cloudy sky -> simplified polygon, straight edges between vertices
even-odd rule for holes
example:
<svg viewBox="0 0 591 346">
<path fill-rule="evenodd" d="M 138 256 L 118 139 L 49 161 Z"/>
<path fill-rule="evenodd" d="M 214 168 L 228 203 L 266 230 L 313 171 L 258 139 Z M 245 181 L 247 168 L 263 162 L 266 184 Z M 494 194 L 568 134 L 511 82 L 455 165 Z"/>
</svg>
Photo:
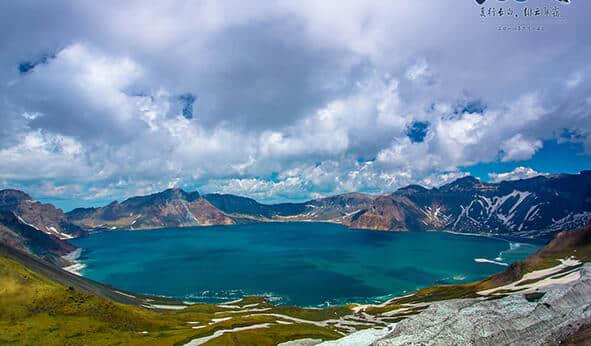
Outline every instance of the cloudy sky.
<svg viewBox="0 0 591 346">
<path fill-rule="evenodd" d="M 434 187 L 470 173 L 489 182 L 545 173 L 574 172 L 591 168 L 591 33 L 590 1 L 530 0 L 524 3 L 490 0 L 484 3 L 485 18 L 475 0 L 347 1 L 38 1 L 0 1 L 0 188 L 17 188 L 67 209 L 81 205 L 99 205 L 114 199 L 176 187 L 203 192 L 225 192 L 249 196 L 264 202 L 294 201 L 350 191 L 388 192 L 413 182 Z M 516 16 L 487 16 L 490 7 L 514 10 Z M 540 7 L 542 16 L 523 17 L 524 10 Z M 514 31 L 517 24 L 530 25 L 528 30 Z M 551 16 L 556 9 L 561 17 Z"/>
</svg>

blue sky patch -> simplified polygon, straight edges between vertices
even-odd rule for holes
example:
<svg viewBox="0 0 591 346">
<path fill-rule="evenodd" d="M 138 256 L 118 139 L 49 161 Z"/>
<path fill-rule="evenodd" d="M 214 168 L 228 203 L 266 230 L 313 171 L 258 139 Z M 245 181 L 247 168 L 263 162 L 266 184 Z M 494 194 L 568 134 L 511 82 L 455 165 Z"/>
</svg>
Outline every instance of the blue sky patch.
<svg viewBox="0 0 591 346">
<path fill-rule="evenodd" d="M 428 130 L 430 124 L 428 122 L 414 121 L 407 129 L 407 135 L 411 140 L 412 142 L 417 143 L 423 142 Z"/>
</svg>

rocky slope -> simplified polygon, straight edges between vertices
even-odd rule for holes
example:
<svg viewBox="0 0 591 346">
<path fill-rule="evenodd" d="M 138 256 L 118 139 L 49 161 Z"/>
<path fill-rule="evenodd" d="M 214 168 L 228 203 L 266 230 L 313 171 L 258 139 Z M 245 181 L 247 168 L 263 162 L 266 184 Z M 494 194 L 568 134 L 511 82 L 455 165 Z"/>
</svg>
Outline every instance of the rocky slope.
<svg viewBox="0 0 591 346">
<path fill-rule="evenodd" d="M 373 344 L 378 346 L 395 345 L 427 345 L 431 344 L 462 345 L 555 345 L 575 334 L 591 320 L 591 264 L 586 264 L 580 271 L 580 278 L 574 282 L 566 284 L 559 284 L 544 290 L 541 299 L 534 301 L 525 294 L 518 294 L 495 300 L 466 299 L 445 301 L 432 304 L 430 307 L 416 316 L 397 323 L 392 332 Z"/>
<path fill-rule="evenodd" d="M 575 231 L 560 233 L 548 244 L 533 255 L 522 261 L 515 263 L 505 271 L 472 286 L 479 297 L 467 299 L 453 299 L 434 302 L 418 314 L 390 326 L 391 332 L 372 344 L 381 346 L 390 345 L 469 344 L 474 345 L 525 345 L 588 344 L 591 332 L 591 224 Z M 557 260 L 562 258 L 559 265 Z"/>
<path fill-rule="evenodd" d="M 209 195 L 203 196 L 223 212 L 233 217 L 248 217 L 265 221 L 318 221 L 339 223 L 354 228 L 381 230 L 448 230 L 467 233 L 501 234 L 510 236 L 549 239 L 560 230 L 578 228 L 591 220 L 591 171 L 584 171 L 574 175 L 566 174 L 536 177 L 528 179 L 495 183 L 484 183 L 473 177 L 465 177 L 438 188 L 429 189 L 416 185 L 401 188 L 394 193 L 376 196 L 358 193 L 351 193 L 295 204 L 265 205 L 250 199 L 229 195 Z"/>
<path fill-rule="evenodd" d="M 67 263 L 61 257 L 75 250 L 74 246 L 52 234 L 47 234 L 32 226 L 24 222 L 11 211 L 0 211 L 0 245 L 4 245 L 44 259 L 50 262 L 60 265 Z"/>
<path fill-rule="evenodd" d="M 528 179 L 495 183 L 484 183 L 472 177 L 465 177 L 436 189 L 429 190 L 418 187 L 410 187 L 398 190 L 392 196 L 405 196 L 422 211 L 424 216 L 420 220 L 421 228 L 444 229 L 461 232 L 492 233 L 523 237 L 549 237 L 561 230 L 576 228 L 586 224 L 591 218 L 591 171 L 584 171 L 579 174 L 573 175 L 566 174 L 547 176 L 540 176 Z"/>
<path fill-rule="evenodd" d="M 5 190 L 0 190 L 0 211 L 12 213 L 16 217 L 23 223 L 39 230 L 44 233 L 52 235 L 61 239 L 68 239 L 80 236 L 84 233 L 82 229 L 70 222 L 61 209 L 56 208 L 50 204 L 44 204 L 34 200 L 27 194 L 22 191 L 7 189 Z"/>
<path fill-rule="evenodd" d="M 374 196 L 351 194 L 313 201 L 306 203 L 306 211 L 291 218 L 338 222 L 353 228 L 361 228 L 381 230 L 448 230 L 466 233 L 479 233 L 500 234 L 519 237 L 542 238 L 550 239 L 557 232 L 564 229 L 572 229 L 586 224 L 591 218 L 591 171 L 585 171 L 575 175 L 564 174 L 549 176 L 540 176 L 529 179 L 496 183 L 484 183 L 473 177 L 465 177 L 438 188 L 428 189 L 415 185 L 408 186 L 388 195 Z"/>
<path fill-rule="evenodd" d="M 67 213 L 69 220 L 82 227 L 89 229 L 113 229 L 117 228 L 136 229 L 146 229 L 168 227 L 179 227 L 213 225 L 226 225 L 234 223 L 233 219 L 224 214 L 196 192 L 188 193 L 180 189 L 170 189 L 150 195 L 130 198 L 120 203 L 116 201 L 104 207 L 96 208 L 79 208 Z"/>
</svg>

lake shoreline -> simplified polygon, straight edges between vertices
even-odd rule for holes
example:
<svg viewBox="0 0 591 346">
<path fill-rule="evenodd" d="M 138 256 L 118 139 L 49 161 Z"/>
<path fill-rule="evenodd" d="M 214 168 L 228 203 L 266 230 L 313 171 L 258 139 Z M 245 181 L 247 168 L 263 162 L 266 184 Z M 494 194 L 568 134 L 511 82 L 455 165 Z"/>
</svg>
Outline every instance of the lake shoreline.
<svg viewBox="0 0 591 346">
<path fill-rule="evenodd" d="M 468 234 L 444 231 L 414 232 L 378 232 L 367 230 L 344 232 L 345 226 L 333 224 L 292 222 L 294 223 L 270 223 L 230 226 L 231 232 L 227 234 L 228 226 L 196 227 L 194 232 L 186 228 L 178 228 L 140 231 L 122 230 L 95 233 L 71 242 L 84 249 L 84 255 L 76 260 L 82 267 L 92 260 L 92 268 L 68 268 L 88 278 L 130 291 L 148 295 L 159 295 L 193 303 L 221 303 L 246 296 L 265 296 L 280 305 L 321 308 L 352 304 L 379 304 L 400 295 L 434 285 L 463 283 L 478 280 L 502 270 L 500 266 L 493 263 L 474 263 L 475 259 L 485 256 L 492 261 L 508 250 L 505 244 L 511 241 L 480 234 Z M 167 269 L 162 280 L 157 280 L 151 272 L 161 266 Z M 528 244 L 521 252 L 530 251 L 535 245 Z M 482 242 L 468 239 L 475 236 L 482 238 Z M 511 259 L 520 254 L 511 254 Z"/>
</svg>

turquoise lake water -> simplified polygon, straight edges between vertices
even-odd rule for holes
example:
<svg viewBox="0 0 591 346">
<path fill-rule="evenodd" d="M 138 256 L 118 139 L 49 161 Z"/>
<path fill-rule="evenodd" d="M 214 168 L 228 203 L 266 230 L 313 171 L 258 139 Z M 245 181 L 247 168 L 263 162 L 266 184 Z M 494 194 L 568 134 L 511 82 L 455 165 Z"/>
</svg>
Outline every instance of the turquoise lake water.
<svg viewBox="0 0 591 346">
<path fill-rule="evenodd" d="M 276 303 L 304 306 L 323 306 L 353 302 L 381 302 L 393 297 L 436 284 L 473 282 L 505 269 L 503 265 L 475 262 L 477 258 L 512 263 L 536 251 L 539 246 L 485 237 L 461 235 L 442 232 L 383 232 L 348 229 L 340 225 L 321 223 L 269 223 L 244 225 L 162 229 L 146 231 L 120 231 L 104 232 L 71 241 L 84 250 L 80 259 L 86 266 L 82 271 L 83 276 L 123 289 L 145 294 L 170 296 L 193 302 L 220 302 L 237 299 L 244 295 L 264 295 Z"/>
</svg>

